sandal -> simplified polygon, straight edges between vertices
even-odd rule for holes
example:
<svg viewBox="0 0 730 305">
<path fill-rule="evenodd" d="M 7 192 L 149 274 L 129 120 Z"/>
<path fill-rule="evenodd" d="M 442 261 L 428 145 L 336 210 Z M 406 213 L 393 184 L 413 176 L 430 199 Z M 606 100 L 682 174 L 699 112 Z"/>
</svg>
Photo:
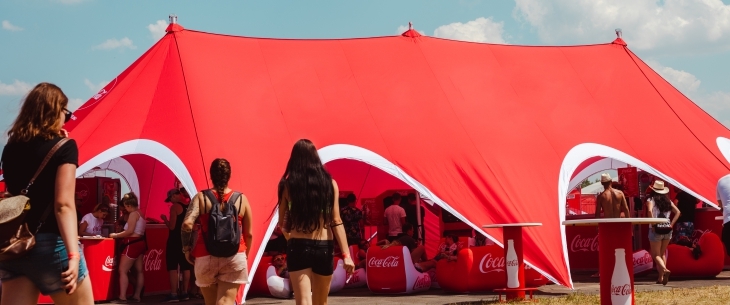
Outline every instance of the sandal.
<svg viewBox="0 0 730 305">
<path fill-rule="evenodd" d="M 109 303 L 116 304 L 127 304 L 128 302 L 128 300 L 124 299 L 118 299 L 120 298 L 113 300 Z"/>
<path fill-rule="evenodd" d="M 671 271 L 667 270 L 666 270 L 662 279 L 662 285 L 666 286 L 668 282 Z"/>
</svg>

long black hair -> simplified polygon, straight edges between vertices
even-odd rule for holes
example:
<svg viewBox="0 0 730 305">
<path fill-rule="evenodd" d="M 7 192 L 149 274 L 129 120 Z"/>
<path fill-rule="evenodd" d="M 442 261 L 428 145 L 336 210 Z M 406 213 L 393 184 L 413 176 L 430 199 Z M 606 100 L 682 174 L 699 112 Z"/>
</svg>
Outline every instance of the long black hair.
<svg viewBox="0 0 730 305">
<path fill-rule="evenodd" d="M 221 158 L 217 158 L 212 162 L 209 170 L 210 172 L 210 177 L 213 184 L 213 188 L 216 192 L 220 200 L 221 204 L 223 203 L 223 197 L 225 193 L 225 190 L 228 186 L 230 180 L 231 174 L 231 167 L 229 162 L 225 159 Z"/>
<path fill-rule="evenodd" d="M 313 143 L 307 139 L 299 139 L 294 145 L 285 171 L 279 185 L 285 187 L 288 195 L 290 207 L 290 219 L 291 229 L 308 234 L 320 229 L 323 225 L 320 220 L 324 220 L 324 224 L 328 224 L 333 220 L 334 190 L 331 176 L 324 167 Z"/>
<path fill-rule="evenodd" d="M 660 212 L 664 213 L 672 210 L 671 206 L 671 202 L 667 194 L 660 194 L 655 191 L 652 190 L 652 197 L 655 205 L 656 205 Z"/>
</svg>

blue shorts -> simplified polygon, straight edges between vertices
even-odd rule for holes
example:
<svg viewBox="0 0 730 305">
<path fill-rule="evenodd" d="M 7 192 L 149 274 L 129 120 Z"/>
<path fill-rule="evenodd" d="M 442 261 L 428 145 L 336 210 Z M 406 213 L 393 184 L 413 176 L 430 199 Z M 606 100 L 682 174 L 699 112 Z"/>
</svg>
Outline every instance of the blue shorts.
<svg viewBox="0 0 730 305">
<path fill-rule="evenodd" d="M 68 268 L 68 254 L 64 243 L 59 235 L 51 233 L 43 233 L 35 236 L 36 244 L 24 257 L 0 262 L 0 280 L 7 281 L 23 276 L 27 277 L 40 291 L 44 295 L 54 294 L 63 291 L 64 284 L 61 279 L 61 273 Z M 88 271 L 83 253 L 83 251 L 80 251 L 81 258 L 79 264 L 78 278 L 77 282 L 81 282 L 84 278 L 88 276 Z M 80 241 L 79 248 L 81 250 Z"/>
<path fill-rule="evenodd" d="M 659 242 L 663 240 L 671 240 L 672 236 L 672 232 L 670 232 L 666 234 L 658 234 L 654 232 L 655 231 L 650 228 L 649 227 L 648 237 L 649 241 L 654 242 Z"/>
</svg>

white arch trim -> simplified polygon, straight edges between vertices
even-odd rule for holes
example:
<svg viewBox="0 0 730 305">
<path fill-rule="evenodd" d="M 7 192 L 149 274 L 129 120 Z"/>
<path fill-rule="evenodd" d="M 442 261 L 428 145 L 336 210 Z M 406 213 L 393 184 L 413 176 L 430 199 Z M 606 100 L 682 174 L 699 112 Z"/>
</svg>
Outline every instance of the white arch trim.
<svg viewBox="0 0 730 305">
<path fill-rule="evenodd" d="M 126 182 L 129 186 L 131 190 L 136 194 L 140 194 L 139 182 L 137 174 L 133 166 L 125 159 L 121 157 L 118 157 L 101 164 L 99 167 L 104 170 L 109 170 L 115 172 L 121 176 Z"/>
<path fill-rule="evenodd" d="M 327 163 L 339 159 L 347 159 L 359 161 L 375 167 L 401 180 L 410 186 L 424 197 L 429 199 L 470 226 L 478 232 L 482 232 L 488 238 L 503 248 L 505 246 L 493 237 L 486 233 L 478 226 L 470 222 L 460 213 L 451 207 L 426 187 L 388 160 L 374 152 L 361 147 L 345 144 L 335 144 L 321 148 L 318 152 L 323 163 Z M 555 278 L 525 260 L 526 264 L 533 268 L 551 281 L 557 283 Z M 566 251 L 565 242 L 565 237 L 563 233 L 563 245 L 564 251 Z M 560 218 L 564 220 L 564 207 Z M 571 289 L 573 284 L 569 277 L 569 283 Z M 273 227 L 269 229 L 273 230 Z"/>
<path fill-rule="evenodd" d="M 569 185 L 568 190 L 572 190 L 579 185 L 585 179 L 590 176 L 605 170 L 611 169 L 615 169 L 627 167 L 627 163 L 612 159 L 613 158 L 605 158 L 600 160 L 599 160 L 588 166 L 575 175 L 575 177 L 570 181 Z"/>
<path fill-rule="evenodd" d="M 728 139 L 724 137 L 719 137 L 716 139 L 716 143 L 718 147 L 718 148 L 726 160 L 726 161 L 730 162 L 730 139 Z"/>
</svg>

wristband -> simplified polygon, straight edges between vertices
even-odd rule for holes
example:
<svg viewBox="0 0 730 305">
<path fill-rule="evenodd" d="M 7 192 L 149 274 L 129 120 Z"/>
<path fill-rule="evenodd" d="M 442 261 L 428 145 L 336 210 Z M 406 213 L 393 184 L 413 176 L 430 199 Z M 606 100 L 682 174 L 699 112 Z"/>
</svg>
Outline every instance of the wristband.
<svg viewBox="0 0 730 305">
<path fill-rule="evenodd" d="M 71 260 L 75 258 L 78 259 L 80 259 L 80 254 L 77 252 L 68 252 L 68 259 Z"/>
<path fill-rule="evenodd" d="M 346 258 L 351 258 L 349 253 L 342 253 L 343 258 L 348 259 Z"/>
</svg>

